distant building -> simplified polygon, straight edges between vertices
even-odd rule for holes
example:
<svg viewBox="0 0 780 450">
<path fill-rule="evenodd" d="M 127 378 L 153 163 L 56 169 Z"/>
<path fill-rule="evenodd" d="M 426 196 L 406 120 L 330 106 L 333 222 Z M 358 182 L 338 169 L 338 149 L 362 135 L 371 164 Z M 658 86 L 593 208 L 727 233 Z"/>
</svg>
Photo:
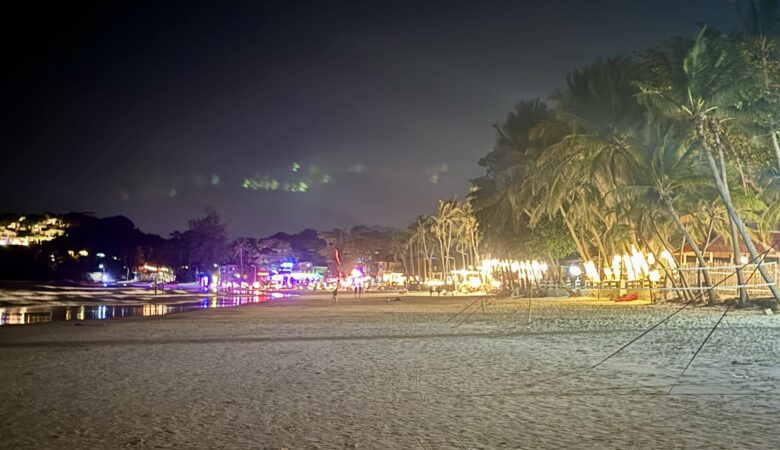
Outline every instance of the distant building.
<svg viewBox="0 0 780 450">
<path fill-rule="evenodd" d="M 0 246 L 25 246 L 41 244 L 43 242 L 50 241 L 65 234 L 68 227 L 67 223 L 57 216 L 51 216 L 33 217 L 20 216 L 13 218 L 8 218 L 0 223 Z"/>
<path fill-rule="evenodd" d="M 137 267 L 135 271 L 136 280 L 144 282 L 170 283 L 175 281 L 175 273 L 171 268 L 163 266 L 154 266 L 147 264 Z"/>
</svg>

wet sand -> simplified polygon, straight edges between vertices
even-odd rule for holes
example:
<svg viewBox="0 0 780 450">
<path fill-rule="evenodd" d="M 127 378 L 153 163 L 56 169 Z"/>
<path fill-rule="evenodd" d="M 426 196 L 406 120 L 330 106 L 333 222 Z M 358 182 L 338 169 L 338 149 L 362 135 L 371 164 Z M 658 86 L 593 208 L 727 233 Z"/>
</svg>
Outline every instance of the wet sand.
<svg viewBox="0 0 780 450">
<path fill-rule="evenodd" d="M 375 295 L 360 300 L 344 295 L 335 305 L 326 295 L 282 299 L 230 309 L 214 309 L 143 319 L 51 323 L 0 328 L 0 448 L 371 448 L 780 448 L 780 315 L 768 316 L 757 310 L 730 311 L 685 373 L 679 375 L 724 310 L 716 308 L 688 308 L 594 369 L 595 365 L 673 311 L 675 307 L 590 300 L 533 300 L 530 325 L 526 299 L 478 301 L 457 317 L 475 298 L 402 297 Z"/>
</svg>

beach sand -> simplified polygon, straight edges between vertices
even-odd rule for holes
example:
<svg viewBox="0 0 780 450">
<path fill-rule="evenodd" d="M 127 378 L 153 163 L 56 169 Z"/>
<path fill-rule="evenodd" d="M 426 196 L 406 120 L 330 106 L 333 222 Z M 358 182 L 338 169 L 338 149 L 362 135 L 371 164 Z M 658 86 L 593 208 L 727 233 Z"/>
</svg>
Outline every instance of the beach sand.
<svg viewBox="0 0 780 450">
<path fill-rule="evenodd" d="M 598 366 L 594 366 L 678 308 L 635 302 L 621 304 L 590 299 L 533 300 L 529 325 L 527 300 L 422 297 L 374 295 L 358 300 L 344 294 L 335 304 L 325 295 L 278 299 L 238 308 L 207 310 L 143 319 L 50 323 L 0 328 L 0 448 L 359 448 L 363 449 L 582 448 L 780 448 L 780 315 L 767 315 L 761 310 L 730 311 L 683 376 L 682 371 L 723 312 L 722 308 L 687 308 Z"/>
</svg>

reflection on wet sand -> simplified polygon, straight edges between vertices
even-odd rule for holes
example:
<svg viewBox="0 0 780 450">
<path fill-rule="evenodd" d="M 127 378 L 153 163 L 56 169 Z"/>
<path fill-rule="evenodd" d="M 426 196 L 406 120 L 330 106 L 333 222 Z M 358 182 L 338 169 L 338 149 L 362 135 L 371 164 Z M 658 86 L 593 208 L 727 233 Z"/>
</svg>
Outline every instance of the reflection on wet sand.
<svg viewBox="0 0 780 450">
<path fill-rule="evenodd" d="M 0 325 L 17 325 L 56 321 L 68 321 L 99 320 L 115 318 L 159 316 L 173 313 L 186 312 L 209 308 L 239 307 L 243 305 L 261 303 L 274 299 L 288 297 L 288 294 L 268 293 L 262 295 L 228 296 L 205 298 L 199 301 L 173 304 L 159 303 L 151 303 L 135 305 L 97 305 L 34 307 L 20 307 L 0 308 Z"/>
</svg>

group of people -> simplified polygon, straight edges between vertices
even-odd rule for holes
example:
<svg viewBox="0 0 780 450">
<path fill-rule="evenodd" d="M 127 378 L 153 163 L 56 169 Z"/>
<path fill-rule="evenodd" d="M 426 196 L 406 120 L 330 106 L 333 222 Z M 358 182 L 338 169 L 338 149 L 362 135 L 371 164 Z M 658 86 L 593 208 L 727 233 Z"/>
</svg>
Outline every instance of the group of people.
<svg viewBox="0 0 780 450">
<path fill-rule="evenodd" d="M 362 285 L 354 285 L 348 289 L 354 293 L 354 298 L 361 298 L 366 288 Z M 337 302 L 338 300 L 339 288 L 338 284 L 332 292 L 332 301 Z"/>
<path fill-rule="evenodd" d="M 448 285 L 444 286 L 429 286 L 429 295 L 433 297 L 434 291 L 438 296 L 450 294 L 450 295 L 454 295 L 455 289 L 453 285 Z"/>
</svg>

